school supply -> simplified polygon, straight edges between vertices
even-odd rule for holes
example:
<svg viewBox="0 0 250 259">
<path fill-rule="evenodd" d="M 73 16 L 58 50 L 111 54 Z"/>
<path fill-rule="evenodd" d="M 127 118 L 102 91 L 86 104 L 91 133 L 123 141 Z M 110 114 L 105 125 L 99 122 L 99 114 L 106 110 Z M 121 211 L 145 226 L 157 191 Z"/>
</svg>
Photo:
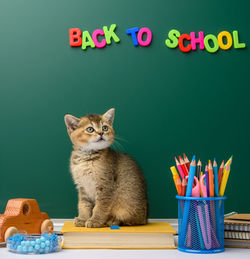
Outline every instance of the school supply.
<svg viewBox="0 0 250 259">
<path fill-rule="evenodd" d="M 209 182 L 209 195 L 210 197 L 214 197 L 214 177 L 212 165 L 210 159 L 209 162 L 208 166 Z"/>
<path fill-rule="evenodd" d="M 149 223 L 145 225 L 137 226 L 122 226 L 118 229 L 113 230 L 108 227 L 100 228 L 95 228 L 75 227 L 73 222 L 68 222 L 66 221 L 61 231 L 64 237 L 64 241 L 63 248 L 94 249 L 163 249 L 171 249 L 176 248 L 174 242 L 174 235 L 176 233 L 169 223 Z"/>
<path fill-rule="evenodd" d="M 188 171 L 189 171 L 190 166 L 190 162 L 187 157 L 185 153 L 183 155 L 184 161 Z"/>
<path fill-rule="evenodd" d="M 232 239 L 225 239 L 224 242 L 224 246 L 230 248 L 250 248 L 250 240 L 246 240 Z"/>
<path fill-rule="evenodd" d="M 225 167 L 223 174 L 220 188 L 219 192 L 219 196 L 224 196 L 224 194 L 226 187 L 230 171 L 230 164 L 228 163 Z"/>
<path fill-rule="evenodd" d="M 188 170 L 186 165 L 184 161 L 180 155 L 179 158 L 180 164 L 185 175 L 186 176 L 188 176 L 189 172 L 189 170 Z"/>
<path fill-rule="evenodd" d="M 223 160 L 220 166 L 218 176 L 218 187 L 220 188 L 222 178 L 223 174 L 224 166 L 224 160 Z"/>
<path fill-rule="evenodd" d="M 177 171 L 175 167 L 176 166 L 173 166 L 170 168 L 172 173 L 174 182 L 175 184 L 178 195 L 181 195 L 181 181 Z"/>
<path fill-rule="evenodd" d="M 224 222 L 224 227 L 225 231 L 239 231 L 250 232 L 250 214 L 236 214 L 231 216 L 225 217 Z"/>
<path fill-rule="evenodd" d="M 225 247 L 238 248 L 250 248 L 250 214 L 242 214 L 234 213 L 233 215 L 227 216 L 225 217 L 224 222 L 224 227 Z"/>
<path fill-rule="evenodd" d="M 233 154 L 226 163 L 224 167 L 224 169 L 227 165 L 231 165 L 233 156 Z"/>
<path fill-rule="evenodd" d="M 210 159 L 208 165 L 205 166 L 205 172 L 203 175 L 201 161 L 199 160 L 196 168 L 195 155 L 190 164 L 188 175 L 182 179 L 181 196 L 180 193 L 177 189 L 179 224 L 178 249 L 185 252 L 204 253 L 212 253 L 224 251 L 224 237 L 223 233 L 224 221 L 224 194 L 230 170 L 230 165 L 232 161 L 230 158 L 223 169 L 224 162 L 223 162 L 219 171 L 215 158 L 212 165 Z M 184 173 L 185 169 L 181 156 L 179 156 L 181 168 Z M 186 179 L 187 183 L 186 193 L 183 188 Z M 219 180 L 220 174 L 222 179 L 220 189 L 219 186 Z M 174 173 L 177 174 L 176 168 Z M 184 153 L 184 161 L 186 156 Z"/>
<path fill-rule="evenodd" d="M 220 197 L 224 196 L 225 191 L 230 171 L 230 166 L 232 162 L 232 155 L 224 167 L 224 159 L 221 164 L 218 173 L 218 167 L 215 157 L 212 165 L 210 159 L 208 165 L 205 166 L 205 171 L 203 179 L 204 184 L 207 191 L 207 197 Z M 187 167 L 181 156 L 179 156 L 180 162 L 175 156 L 175 162 L 181 177 L 181 180 L 175 166 L 170 167 L 172 173 L 178 195 L 182 196 L 192 194 L 192 189 L 188 189 L 188 182 L 187 185 L 188 190 L 184 190 L 184 186 L 186 186 L 183 180 L 188 176 L 190 181 L 194 181 L 194 177 L 190 177 L 191 166 L 189 167 L 189 171 L 187 171 Z M 199 159 L 195 172 L 195 176 L 197 177 L 199 185 L 200 185 L 200 181 L 202 174 L 203 176 L 202 169 L 202 164 Z M 184 159 L 188 159 L 184 152 Z M 178 177 L 180 179 L 177 184 Z M 200 193 L 200 194 L 202 198 L 202 194 Z"/>
<path fill-rule="evenodd" d="M 185 175 L 179 162 L 177 158 L 175 156 L 176 165 L 178 169 L 180 175 L 182 179 L 186 176 Z"/>
<path fill-rule="evenodd" d="M 199 180 L 201 176 L 201 169 L 202 165 L 200 159 L 199 160 L 197 164 L 197 171 L 196 175 L 198 178 Z"/>
<path fill-rule="evenodd" d="M 209 191 L 209 178 L 208 167 L 206 164 L 205 169 L 205 174 L 206 178 L 205 176 L 206 184 L 207 194 L 209 197 L 210 192 Z"/>
<path fill-rule="evenodd" d="M 218 170 L 217 163 L 214 157 L 213 167 L 214 177 L 214 188 L 215 196 L 218 197 L 219 195 L 219 191 L 218 176 Z"/>
<path fill-rule="evenodd" d="M 186 194 L 187 182 L 185 176 L 182 181 L 181 192 L 181 196 L 185 196 Z"/>
<path fill-rule="evenodd" d="M 187 188 L 186 193 L 186 197 L 191 197 L 193 184 L 195 173 L 196 167 L 195 156 L 193 156 L 192 163 L 191 161 L 189 172 Z M 187 200 L 184 205 L 183 213 L 183 217 L 181 227 L 181 233 L 186 233 L 187 228 L 188 224 L 189 214 L 190 205 L 191 205 L 189 200 Z M 181 235 L 180 236 L 180 241 L 183 245 L 185 239 L 185 235 L 183 234 Z"/>
<path fill-rule="evenodd" d="M 231 239 L 246 240 L 250 240 L 250 232 L 240 231 L 224 231 L 224 238 L 227 239 Z"/>
</svg>

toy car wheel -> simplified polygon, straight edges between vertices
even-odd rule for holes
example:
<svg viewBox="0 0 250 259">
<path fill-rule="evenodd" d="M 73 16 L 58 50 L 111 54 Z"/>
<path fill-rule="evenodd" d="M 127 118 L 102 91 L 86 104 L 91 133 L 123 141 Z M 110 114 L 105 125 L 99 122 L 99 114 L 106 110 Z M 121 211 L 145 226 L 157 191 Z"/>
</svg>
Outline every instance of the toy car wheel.
<svg viewBox="0 0 250 259">
<path fill-rule="evenodd" d="M 53 233 L 53 222 L 51 220 L 47 219 L 43 221 L 41 227 L 41 233 L 46 233 L 44 232 Z"/>
<path fill-rule="evenodd" d="M 18 229 L 15 227 L 9 227 L 5 232 L 4 239 L 6 243 L 8 237 L 12 236 L 18 233 Z"/>
</svg>

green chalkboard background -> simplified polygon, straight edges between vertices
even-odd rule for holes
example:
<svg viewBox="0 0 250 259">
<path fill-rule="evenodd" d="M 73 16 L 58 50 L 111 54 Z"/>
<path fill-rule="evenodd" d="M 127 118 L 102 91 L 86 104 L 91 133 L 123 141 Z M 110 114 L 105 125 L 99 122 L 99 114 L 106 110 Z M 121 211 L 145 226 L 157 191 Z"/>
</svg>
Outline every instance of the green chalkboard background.
<svg viewBox="0 0 250 259">
<path fill-rule="evenodd" d="M 238 1 L 166 1 L 159 0 L 119 1 L 42 0 L 38 1 L 28 0 L 1 0 L 0 5 L 0 146 L 0 212 L 3 212 L 8 199 L 19 197 L 37 198 L 41 210 L 48 212 L 51 217 L 62 218 L 73 218 L 77 213 L 77 194 L 69 170 L 69 158 L 72 147 L 65 128 L 63 117 L 66 112 L 78 116 L 90 113 L 103 113 L 112 106 L 116 108 L 115 128 L 117 135 L 125 140 L 120 142 L 119 149 L 132 155 L 142 167 L 147 181 L 150 207 L 150 218 L 164 218 L 177 217 L 176 193 L 169 168 L 174 164 L 174 157 L 184 152 L 191 158 L 194 153 L 204 162 L 210 159 L 217 158 L 218 163 L 234 154 L 231 174 L 226 193 L 228 199 L 225 204 L 225 211 L 250 212 L 249 192 L 250 174 L 249 152 L 250 140 L 250 109 L 249 96 L 250 92 L 249 13 L 250 3 L 242 0 Z M 202 49 L 185 54 L 178 49 L 170 49 L 164 45 L 169 31 L 174 28 L 184 33 L 204 31 L 205 35 L 211 33 L 216 35 L 223 30 L 230 31 L 239 30 L 240 42 L 245 42 L 247 47 L 243 49 L 220 50 L 213 55 Z M 116 32 L 120 39 L 120 43 L 113 43 L 103 49 L 92 49 L 70 48 L 69 43 L 68 29 L 77 27 L 90 32 L 105 25 L 109 27 L 113 23 L 117 24 Z M 126 29 L 136 27 L 149 27 L 154 35 L 151 45 L 147 47 L 134 47 L 130 36 L 126 35 Z"/>
</svg>

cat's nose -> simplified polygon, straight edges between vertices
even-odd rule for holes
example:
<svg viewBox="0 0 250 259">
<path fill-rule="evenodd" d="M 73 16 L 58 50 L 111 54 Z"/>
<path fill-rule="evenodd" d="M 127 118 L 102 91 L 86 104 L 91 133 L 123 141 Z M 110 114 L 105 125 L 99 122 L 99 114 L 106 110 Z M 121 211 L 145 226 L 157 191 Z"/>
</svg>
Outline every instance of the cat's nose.
<svg viewBox="0 0 250 259">
<path fill-rule="evenodd" d="M 104 133 L 102 132 L 97 133 L 101 136 L 103 136 Z"/>
</svg>

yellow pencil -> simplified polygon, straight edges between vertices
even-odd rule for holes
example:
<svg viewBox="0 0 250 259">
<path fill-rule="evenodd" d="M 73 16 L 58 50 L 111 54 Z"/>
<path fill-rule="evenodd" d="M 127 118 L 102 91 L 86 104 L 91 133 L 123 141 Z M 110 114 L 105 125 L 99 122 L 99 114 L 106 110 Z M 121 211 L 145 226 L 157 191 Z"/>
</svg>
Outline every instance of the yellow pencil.
<svg viewBox="0 0 250 259">
<path fill-rule="evenodd" d="M 174 182 L 175 184 L 178 195 L 181 195 L 181 181 L 178 173 L 175 166 L 172 166 L 170 169 L 172 173 Z"/>
<path fill-rule="evenodd" d="M 226 163 L 224 167 L 225 169 L 226 167 L 227 164 L 231 165 L 233 156 L 233 154 Z"/>
<path fill-rule="evenodd" d="M 230 164 L 228 163 L 225 168 L 224 171 L 221 182 L 221 184 L 219 192 L 219 196 L 222 196 L 220 197 L 224 196 L 225 191 L 228 179 L 230 172 Z"/>
</svg>

